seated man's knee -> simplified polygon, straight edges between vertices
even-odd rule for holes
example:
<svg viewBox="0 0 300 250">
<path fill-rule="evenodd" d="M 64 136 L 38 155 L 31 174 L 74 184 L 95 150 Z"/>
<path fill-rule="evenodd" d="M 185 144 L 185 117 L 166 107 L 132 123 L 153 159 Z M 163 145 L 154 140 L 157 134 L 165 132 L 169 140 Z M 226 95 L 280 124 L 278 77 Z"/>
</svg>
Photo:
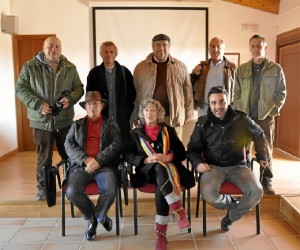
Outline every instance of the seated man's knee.
<svg viewBox="0 0 300 250">
<path fill-rule="evenodd" d="M 74 199 L 76 193 L 73 187 L 69 185 L 68 187 L 67 185 L 66 191 L 66 195 L 67 199 L 72 200 Z"/>
</svg>

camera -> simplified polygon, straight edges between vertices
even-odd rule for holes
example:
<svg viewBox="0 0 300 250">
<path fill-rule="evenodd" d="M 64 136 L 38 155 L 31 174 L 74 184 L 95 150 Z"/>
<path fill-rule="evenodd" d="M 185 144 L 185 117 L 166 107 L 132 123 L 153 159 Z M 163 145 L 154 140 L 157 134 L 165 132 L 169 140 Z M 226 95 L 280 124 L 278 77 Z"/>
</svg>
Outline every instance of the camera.
<svg viewBox="0 0 300 250">
<path fill-rule="evenodd" d="M 52 116 L 56 116 L 63 108 L 63 104 L 59 102 L 61 101 L 61 99 L 68 95 L 68 94 L 72 92 L 69 90 L 64 90 L 60 95 L 58 99 L 54 104 L 50 106 L 52 110 Z"/>
</svg>

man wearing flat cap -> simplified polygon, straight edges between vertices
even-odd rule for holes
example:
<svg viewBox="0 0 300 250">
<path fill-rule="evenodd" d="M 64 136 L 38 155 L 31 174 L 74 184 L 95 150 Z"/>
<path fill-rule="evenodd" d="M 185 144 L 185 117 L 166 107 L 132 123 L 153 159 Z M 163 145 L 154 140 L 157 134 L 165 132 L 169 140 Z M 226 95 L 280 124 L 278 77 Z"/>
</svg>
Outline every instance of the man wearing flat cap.
<svg viewBox="0 0 300 250">
<path fill-rule="evenodd" d="M 122 147 L 121 134 L 117 124 L 104 116 L 101 112 L 107 104 L 107 100 L 102 99 L 100 92 L 96 91 L 90 91 L 86 93 L 85 101 L 79 103 L 87 112 L 87 116 L 76 121 L 72 125 L 67 135 L 65 143 L 66 151 L 69 157 L 70 164 L 67 173 L 68 177 L 67 182 L 66 196 L 81 212 L 89 222 L 88 228 L 85 234 L 86 240 L 93 240 L 96 235 L 96 231 L 98 223 L 102 224 L 104 228 L 109 232 L 112 228 L 112 220 L 106 215 L 116 196 L 118 182 L 117 177 L 118 166 L 120 159 L 120 155 Z M 96 206 L 84 192 L 86 185 L 94 180 L 97 184 L 100 190 L 100 194 Z"/>
<path fill-rule="evenodd" d="M 156 34 L 152 40 L 152 48 L 153 52 L 148 55 L 146 59 L 137 64 L 134 70 L 133 79 L 136 90 L 135 110 L 132 115 L 132 121 L 136 121 L 138 118 L 138 109 L 141 102 L 145 99 L 152 98 L 158 100 L 163 106 L 166 113 L 165 122 L 175 128 L 179 138 L 182 139 L 182 128 L 184 124 L 191 120 L 193 113 L 193 98 L 192 87 L 189 74 L 185 64 L 178 60 L 172 57 L 169 53 L 171 42 L 170 37 L 164 34 Z"/>
</svg>

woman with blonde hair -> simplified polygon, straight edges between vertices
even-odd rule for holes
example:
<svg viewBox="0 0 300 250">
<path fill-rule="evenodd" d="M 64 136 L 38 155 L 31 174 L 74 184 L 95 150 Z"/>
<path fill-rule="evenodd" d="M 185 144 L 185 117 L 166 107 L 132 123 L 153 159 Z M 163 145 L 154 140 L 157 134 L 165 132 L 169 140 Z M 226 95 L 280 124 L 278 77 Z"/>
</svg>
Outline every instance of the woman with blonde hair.
<svg viewBox="0 0 300 250">
<path fill-rule="evenodd" d="M 140 104 L 139 111 L 139 117 L 142 123 L 132 130 L 128 149 L 125 154 L 125 158 L 127 162 L 135 166 L 135 174 L 131 176 L 132 186 L 137 187 L 144 186 L 149 183 L 157 185 L 155 196 L 156 212 L 155 223 L 156 221 L 156 250 L 167 249 L 167 243 L 166 234 L 169 217 L 169 209 L 176 215 L 178 226 L 180 230 L 189 229 L 191 226 L 181 202 L 181 185 L 185 188 L 192 188 L 195 184 L 193 173 L 183 166 L 182 163 L 186 158 L 186 152 L 184 146 L 177 135 L 175 129 L 165 124 L 164 119 L 165 112 L 160 102 L 153 99 L 146 99 Z"/>
</svg>

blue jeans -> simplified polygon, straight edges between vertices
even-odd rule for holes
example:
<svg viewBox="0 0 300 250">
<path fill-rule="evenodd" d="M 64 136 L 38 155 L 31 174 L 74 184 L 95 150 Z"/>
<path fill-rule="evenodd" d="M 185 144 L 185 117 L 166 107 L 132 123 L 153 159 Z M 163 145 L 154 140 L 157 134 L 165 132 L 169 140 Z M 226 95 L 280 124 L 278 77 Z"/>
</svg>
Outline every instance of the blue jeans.
<svg viewBox="0 0 300 250">
<path fill-rule="evenodd" d="M 90 219 L 93 217 L 97 217 L 98 222 L 103 224 L 106 221 L 107 213 L 114 201 L 116 196 L 118 182 L 116 177 L 112 170 L 108 168 L 101 168 L 97 170 L 91 174 L 87 173 L 84 168 L 77 168 L 72 172 L 68 178 L 67 183 L 66 195 L 69 200 L 79 209 L 86 219 Z M 86 187 L 89 183 L 95 181 L 99 188 L 99 196 L 96 205 L 92 202 L 88 196 L 84 192 Z"/>
<path fill-rule="evenodd" d="M 261 184 L 258 179 L 253 172 L 245 165 L 240 165 L 228 167 L 221 167 L 213 165 L 209 165 L 211 170 L 202 174 L 200 181 L 200 187 L 201 193 L 204 199 L 211 205 L 216 208 L 223 209 L 228 209 L 229 218 L 232 222 L 239 219 L 253 208 L 260 200 L 263 194 L 263 190 Z M 219 193 L 221 184 L 226 181 L 232 183 L 239 187 L 243 193 L 243 195 L 239 201 L 239 203 L 233 201 L 230 195 L 224 195 Z"/>
</svg>

